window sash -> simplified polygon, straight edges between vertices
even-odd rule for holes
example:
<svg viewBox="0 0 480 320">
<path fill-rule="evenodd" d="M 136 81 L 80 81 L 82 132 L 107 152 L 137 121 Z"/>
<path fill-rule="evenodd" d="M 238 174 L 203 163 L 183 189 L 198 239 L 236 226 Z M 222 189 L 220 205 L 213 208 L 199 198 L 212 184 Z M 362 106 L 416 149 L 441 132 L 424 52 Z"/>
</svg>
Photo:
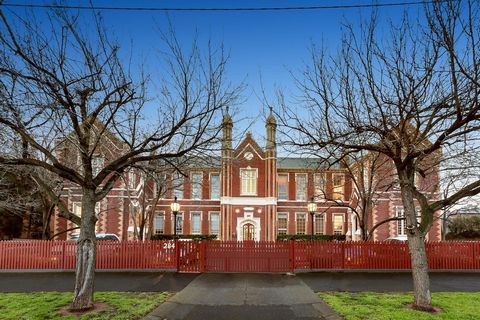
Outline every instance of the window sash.
<svg viewBox="0 0 480 320">
<path fill-rule="evenodd" d="M 210 177 L 210 199 L 220 199 L 220 175 L 218 174 L 212 174 Z"/>
<path fill-rule="evenodd" d="M 345 176 L 342 174 L 334 174 L 333 177 L 333 199 L 338 200 L 343 200 L 344 198 L 344 186 Z"/>
<path fill-rule="evenodd" d="M 315 234 L 322 235 L 324 234 L 324 226 L 325 218 L 323 214 L 318 214 L 316 215 L 315 216 L 315 222 L 314 220 L 315 228 Z"/>
<path fill-rule="evenodd" d="M 406 235 L 406 220 L 397 220 L 397 235 Z M 396 217 L 404 217 L 404 208 L 402 207 L 397 207 L 396 210 Z"/>
<path fill-rule="evenodd" d="M 154 227 L 154 234 L 163 234 L 164 232 L 164 221 L 165 219 L 164 214 L 158 214 L 155 216 Z"/>
<path fill-rule="evenodd" d="M 306 234 L 306 214 L 304 213 L 297 213 L 296 216 L 296 234 Z"/>
<path fill-rule="evenodd" d="M 342 235 L 344 232 L 343 227 L 344 229 L 344 218 L 343 214 L 334 214 L 333 217 L 333 230 L 335 235 Z"/>
<path fill-rule="evenodd" d="M 193 212 L 191 216 L 191 224 L 192 234 L 200 234 L 201 232 L 201 213 L 199 212 Z"/>
<path fill-rule="evenodd" d="M 280 174 L 279 176 L 278 174 L 277 186 L 278 184 L 278 199 L 281 200 L 288 200 L 288 175 L 284 174 Z"/>
<path fill-rule="evenodd" d="M 183 234 L 183 224 L 184 220 L 183 217 L 183 213 L 178 213 L 176 219 L 177 220 L 176 225 L 176 234 Z"/>
<path fill-rule="evenodd" d="M 179 199 L 183 199 L 183 193 L 184 177 L 179 174 L 175 174 L 173 177 L 172 181 L 173 185 L 173 194 L 174 198 L 175 196 Z"/>
<path fill-rule="evenodd" d="M 306 174 L 297 174 L 296 177 L 296 200 L 305 201 L 306 201 L 307 178 Z"/>
<path fill-rule="evenodd" d="M 277 235 L 283 235 L 287 234 L 288 224 L 288 217 L 286 213 L 278 213 L 277 216 Z"/>
<path fill-rule="evenodd" d="M 219 234 L 220 224 L 220 214 L 218 213 L 210 213 L 210 224 L 209 226 L 211 235 L 217 235 Z"/>
<path fill-rule="evenodd" d="M 256 170 L 254 169 L 241 169 L 241 194 L 244 195 L 256 195 L 257 190 L 256 189 Z"/>
<path fill-rule="evenodd" d="M 325 181 L 324 174 L 315 174 L 314 177 L 314 181 L 315 195 L 318 197 L 325 197 Z"/>
<path fill-rule="evenodd" d="M 202 197 L 202 184 L 203 174 L 201 173 L 194 173 L 193 175 L 192 173 L 192 178 L 191 182 L 192 192 L 191 198 L 194 199 L 201 199 Z"/>
</svg>

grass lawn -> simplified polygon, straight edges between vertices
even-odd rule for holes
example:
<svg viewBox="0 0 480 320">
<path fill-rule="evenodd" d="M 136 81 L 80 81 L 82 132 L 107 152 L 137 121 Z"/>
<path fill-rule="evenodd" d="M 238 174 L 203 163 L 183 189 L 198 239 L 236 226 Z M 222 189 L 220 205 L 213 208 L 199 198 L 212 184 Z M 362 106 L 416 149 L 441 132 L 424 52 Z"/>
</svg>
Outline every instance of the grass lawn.
<svg viewBox="0 0 480 320">
<path fill-rule="evenodd" d="M 62 316 L 56 312 L 59 308 L 70 303 L 72 299 L 72 293 L 48 292 L 38 292 L 36 293 L 0 293 L 0 319 L 7 320 L 56 319 L 123 319 L 127 320 L 132 319 L 137 319 L 141 317 L 152 310 L 167 298 L 169 294 L 165 292 L 145 293 L 113 292 L 99 292 L 95 293 L 95 302 L 102 302 L 111 306 L 107 310 L 78 317 L 74 316 Z"/>
<path fill-rule="evenodd" d="M 404 308 L 405 305 L 412 303 L 413 299 L 412 293 L 353 293 L 337 292 L 335 293 L 319 293 L 319 296 L 327 302 L 331 307 L 348 320 L 445 320 L 450 319 L 455 320 L 480 319 L 479 310 L 480 292 L 468 293 L 432 293 L 433 305 L 442 309 L 441 313 L 433 315 L 422 312 Z"/>
</svg>

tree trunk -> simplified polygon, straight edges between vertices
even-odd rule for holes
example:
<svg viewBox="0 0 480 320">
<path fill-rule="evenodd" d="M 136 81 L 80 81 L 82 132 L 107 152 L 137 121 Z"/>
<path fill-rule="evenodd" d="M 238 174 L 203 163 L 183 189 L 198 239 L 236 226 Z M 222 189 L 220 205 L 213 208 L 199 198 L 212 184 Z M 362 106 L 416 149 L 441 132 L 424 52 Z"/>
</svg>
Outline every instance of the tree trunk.
<svg viewBox="0 0 480 320">
<path fill-rule="evenodd" d="M 398 175 L 400 180 L 402 199 L 406 221 L 407 235 L 411 261 L 414 295 L 414 302 L 413 307 L 420 310 L 426 311 L 430 311 L 434 310 L 432 306 L 431 299 L 430 284 L 428 270 L 428 264 L 424 240 L 426 235 L 418 228 L 413 193 L 415 171 L 411 168 L 408 168 L 404 171 L 398 171 Z"/>
<path fill-rule="evenodd" d="M 433 310 L 431 298 L 430 285 L 428 270 L 428 263 L 425 246 L 424 237 L 418 231 L 414 234 L 407 234 L 412 267 L 412 272 L 414 292 L 414 308 L 426 311 L 431 311 Z"/>
<path fill-rule="evenodd" d="M 94 279 L 95 273 L 96 250 L 95 224 L 97 219 L 95 216 L 95 203 L 94 190 L 88 189 L 84 189 L 82 203 L 82 214 L 80 235 L 76 248 L 76 273 L 74 295 L 70 308 L 73 311 L 87 310 L 93 308 Z"/>
</svg>

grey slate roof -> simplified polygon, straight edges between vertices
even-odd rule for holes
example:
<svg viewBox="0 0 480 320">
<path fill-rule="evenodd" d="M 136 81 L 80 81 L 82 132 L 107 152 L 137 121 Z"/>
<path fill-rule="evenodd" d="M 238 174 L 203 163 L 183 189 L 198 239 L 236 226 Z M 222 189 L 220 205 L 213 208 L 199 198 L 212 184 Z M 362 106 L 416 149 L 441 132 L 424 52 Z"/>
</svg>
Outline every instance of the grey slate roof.
<svg viewBox="0 0 480 320">
<path fill-rule="evenodd" d="M 328 161 L 323 160 L 316 158 L 309 158 L 287 157 L 278 157 L 277 162 L 277 167 L 280 169 L 327 169 L 325 168 L 337 169 L 341 167 L 337 164 L 335 164 L 329 167 Z"/>
</svg>

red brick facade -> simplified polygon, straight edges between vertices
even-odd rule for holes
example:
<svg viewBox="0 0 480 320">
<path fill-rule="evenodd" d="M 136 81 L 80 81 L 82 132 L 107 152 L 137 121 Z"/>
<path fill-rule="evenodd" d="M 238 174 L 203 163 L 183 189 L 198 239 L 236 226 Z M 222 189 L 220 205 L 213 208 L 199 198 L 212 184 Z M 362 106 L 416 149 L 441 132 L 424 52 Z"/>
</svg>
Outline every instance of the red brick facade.
<svg viewBox="0 0 480 320">
<path fill-rule="evenodd" d="M 206 167 L 192 169 L 183 185 L 183 196 L 179 198 L 181 222 L 177 230 L 183 234 L 213 234 L 211 227 L 218 228 L 218 238 L 224 240 L 262 240 L 275 241 L 279 232 L 290 234 L 302 233 L 311 234 L 312 226 L 312 217 L 307 210 L 307 204 L 314 195 L 317 208 L 318 223 L 323 223 L 323 228 L 314 224 L 314 233 L 333 234 L 336 220 L 336 234 L 346 234 L 348 239 L 359 240 L 360 234 L 356 227 L 355 216 L 349 208 L 336 205 L 315 194 L 315 174 L 323 174 L 326 197 L 331 197 L 333 193 L 333 175 L 343 175 L 343 202 L 350 203 L 354 201 L 355 193 L 345 168 L 337 167 L 325 169 L 320 168 L 310 159 L 277 157 L 275 139 L 276 124 L 273 116 L 268 117 L 266 126 L 267 143 L 265 148 L 261 148 L 249 132 L 236 149 L 232 148 L 232 136 L 233 124 L 228 114 L 223 121 L 223 145 L 220 159 L 217 164 Z M 123 239 L 133 239 L 130 200 L 134 197 L 140 197 L 144 182 L 137 176 L 130 190 L 126 185 L 128 179 L 120 179 L 106 198 L 101 201 L 97 231 L 116 234 Z M 374 204 L 369 221 L 369 228 L 379 221 L 395 216 L 402 206 L 399 190 L 382 190 L 383 194 Z M 154 220 L 153 233 L 173 234 L 173 217 L 170 206 L 173 201 L 174 192 L 170 189 L 154 208 L 159 221 Z M 397 220 L 381 225 L 374 233 L 373 240 L 383 240 L 389 237 L 396 236 L 403 231 Z M 201 199 L 192 199 L 192 177 L 193 173 L 201 173 Z M 65 195 L 70 209 L 74 211 L 74 203 L 79 201 L 79 190 L 67 187 Z M 428 236 L 428 240 L 441 240 L 440 222 L 436 219 Z M 277 180 L 279 176 L 287 177 L 286 194 L 280 200 Z M 58 232 L 74 226 L 60 218 L 54 220 L 54 231 Z M 219 175 L 219 198 L 212 199 L 212 176 Z M 432 185 L 438 182 L 438 173 L 433 173 L 419 183 Z M 392 176 L 393 167 L 386 167 L 380 179 L 387 179 Z M 298 197 L 298 187 L 306 176 L 305 192 Z M 166 174 L 167 185 L 172 189 L 172 175 Z M 279 217 L 286 218 L 286 228 L 279 226 Z M 242 174 L 247 171 L 253 176 L 242 181 Z M 195 229 L 193 219 L 194 215 L 200 219 Z M 218 226 L 212 217 L 219 217 Z"/>
</svg>

